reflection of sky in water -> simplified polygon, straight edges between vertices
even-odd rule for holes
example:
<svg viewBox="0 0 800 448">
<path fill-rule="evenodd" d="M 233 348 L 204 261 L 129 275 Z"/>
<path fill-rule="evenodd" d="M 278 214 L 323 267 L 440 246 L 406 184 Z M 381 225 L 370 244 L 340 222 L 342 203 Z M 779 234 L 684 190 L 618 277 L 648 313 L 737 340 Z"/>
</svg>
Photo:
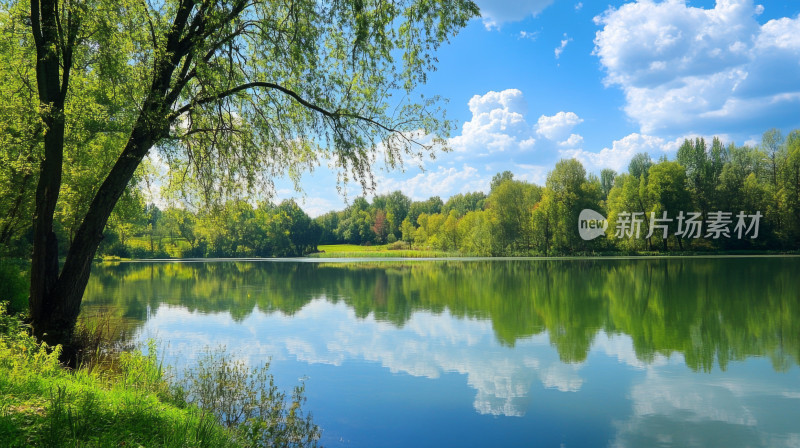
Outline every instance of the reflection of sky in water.
<svg viewBox="0 0 800 448">
<path fill-rule="evenodd" d="M 440 445 L 483 446 L 500 441 L 506 446 L 554 445 L 575 446 L 597 445 L 630 446 L 800 446 L 800 369 L 795 366 L 786 373 L 775 373 L 766 358 L 731 363 L 726 372 L 695 373 L 687 369 L 681 356 L 659 357 L 647 365 L 636 358 L 629 336 L 598 333 L 587 360 L 578 364 L 563 364 L 544 333 L 518 342 L 512 348 L 498 343 L 489 320 L 455 318 L 448 313 L 416 312 L 402 328 L 368 317 L 360 320 L 346 304 L 317 299 L 292 316 L 256 311 L 238 323 L 227 313 L 204 314 L 161 304 L 137 335 L 140 340 L 152 337 L 170 343 L 164 348 L 168 363 L 181 367 L 192 360 L 199 348 L 223 345 L 253 365 L 272 358 L 272 371 L 286 389 L 305 376 L 309 408 L 325 431 L 323 442 L 329 446 L 377 446 Z"/>
</svg>

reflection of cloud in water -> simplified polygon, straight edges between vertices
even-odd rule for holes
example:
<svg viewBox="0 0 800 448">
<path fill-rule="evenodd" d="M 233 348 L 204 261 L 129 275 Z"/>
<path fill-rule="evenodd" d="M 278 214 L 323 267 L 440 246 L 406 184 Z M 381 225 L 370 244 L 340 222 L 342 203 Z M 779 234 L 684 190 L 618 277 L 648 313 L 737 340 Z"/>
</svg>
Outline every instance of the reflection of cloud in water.
<svg viewBox="0 0 800 448">
<path fill-rule="evenodd" d="M 558 357 L 544 334 L 518 341 L 514 349 L 497 343 L 490 321 L 455 317 L 446 312 L 439 314 L 416 312 L 402 328 L 373 318 L 357 319 L 353 310 L 342 303 L 333 304 L 324 300 L 315 300 L 291 317 L 256 312 L 236 324 L 227 313 L 205 314 L 190 312 L 183 308 L 162 305 L 139 333 L 139 339 L 154 336 L 169 343 L 168 355 L 180 353 L 180 362 L 192 359 L 191 351 L 200 347 L 223 345 L 249 358 L 254 364 L 270 356 L 275 360 L 292 358 L 309 363 L 340 365 L 348 360 L 361 360 L 378 363 L 392 372 L 434 379 L 451 372 L 465 375 L 469 386 L 477 391 L 473 407 L 482 414 L 522 416 L 528 406 L 531 386 L 538 379 L 545 387 L 574 392 L 579 390 L 584 381 L 577 375 L 581 365 L 565 365 L 559 362 Z"/>
<path fill-rule="evenodd" d="M 650 446 L 667 444 L 673 446 L 739 446 L 800 447 L 800 435 L 797 420 L 800 401 L 796 393 L 796 375 L 770 376 L 768 381 L 741 375 L 747 372 L 717 372 L 699 375 L 679 366 L 669 366 L 662 369 L 649 366 L 643 379 L 631 388 L 633 413 L 627 421 L 617 422 L 618 434 L 612 446 Z"/>
<path fill-rule="evenodd" d="M 575 365 L 555 364 L 543 370 L 540 376 L 545 387 L 558 389 L 563 392 L 575 392 L 579 391 L 583 383 L 583 379 L 579 376 L 577 372 L 579 368 Z"/>
<path fill-rule="evenodd" d="M 655 354 L 651 362 L 646 363 L 638 359 L 633 349 L 631 339 L 626 335 L 609 335 L 601 334 L 601 336 L 594 339 L 592 349 L 595 351 L 599 351 L 604 353 L 610 357 L 616 358 L 620 363 L 640 369 L 644 369 L 649 366 L 652 367 L 666 365 L 669 361 L 667 357 L 659 354 Z M 673 363 L 683 363 L 683 358 L 681 354 L 673 354 L 670 358 Z"/>
<path fill-rule="evenodd" d="M 545 333 L 517 341 L 513 348 L 498 343 L 490 321 L 455 317 L 447 313 L 415 312 L 402 328 L 369 316 L 360 320 L 346 304 L 315 300 L 290 317 L 279 313 L 265 314 L 257 310 L 240 322 L 234 322 L 228 313 L 205 314 L 188 311 L 184 308 L 162 305 L 140 331 L 139 338 L 155 337 L 168 342 L 167 351 L 171 363 L 189 362 L 200 347 L 225 345 L 256 365 L 269 357 L 276 361 L 292 359 L 313 364 L 341 365 L 349 361 L 366 361 L 378 364 L 393 372 L 434 379 L 448 373 L 464 374 L 468 386 L 476 390 L 473 406 L 481 414 L 522 416 L 536 398 L 537 385 L 563 392 L 580 392 L 587 384 L 580 372 L 598 355 L 613 359 L 636 372 L 629 394 L 633 412 L 627 420 L 616 422 L 617 432 L 614 446 L 649 446 L 663 444 L 682 446 L 800 446 L 800 435 L 794 432 L 800 404 L 796 375 L 759 376 L 763 370 L 734 372 L 735 364 L 725 373 L 700 374 L 689 371 L 679 353 L 668 358 L 657 354 L 649 364 L 636 358 L 631 339 L 626 335 L 608 335 L 601 331 L 595 336 L 591 352 L 585 364 L 563 364 Z"/>
</svg>

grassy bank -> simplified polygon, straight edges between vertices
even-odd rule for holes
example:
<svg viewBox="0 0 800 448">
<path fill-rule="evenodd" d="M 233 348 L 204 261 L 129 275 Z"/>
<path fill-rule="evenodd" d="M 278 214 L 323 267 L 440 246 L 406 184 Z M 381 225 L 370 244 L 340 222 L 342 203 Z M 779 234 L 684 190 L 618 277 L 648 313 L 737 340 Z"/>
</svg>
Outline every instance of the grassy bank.
<svg viewBox="0 0 800 448">
<path fill-rule="evenodd" d="M 303 401 L 302 388 L 298 388 L 289 400 L 273 386 L 271 377 L 264 368 L 254 372 L 220 353 L 204 358 L 195 370 L 185 376 L 190 379 L 181 383 L 173 381 L 159 363 L 152 346 L 146 356 L 139 351 L 118 353 L 111 364 L 98 369 L 87 366 L 74 370 L 65 369 L 58 362 L 59 348 L 52 349 L 36 343 L 18 317 L 5 314 L 6 304 L 0 304 L 0 447 L 145 446 L 154 447 L 314 446 L 320 434 L 309 418 L 304 417 L 300 407 Z"/>
<path fill-rule="evenodd" d="M 690 257 L 727 256 L 767 256 L 800 255 L 799 251 L 757 250 L 748 250 L 666 251 L 618 251 L 581 252 L 569 254 L 552 253 L 547 256 L 541 253 L 520 254 L 511 256 L 517 258 L 539 258 L 543 259 L 560 258 L 606 258 L 629 257 L 638 258 L 661 257 Z M 336 245 L 318 245 L 319 252 L 307 256 L 313 258 L 431 258 L 462 257 L 474 257 L 473 255 L 456 252 L 449 252 L 434 250 L 427 250 L 407 249 L 397 249 L 398 245 L 385 245 L 365 246 L 346 244 Z M 483 257 L 489 259 L 496 257 Z"/>
<path fill-rule="evenodd" d="M 400 245 L 386 245 L 364 246 L 348 244 L 342 244 L 338 245 L 318 245 L 319 253 L 308 254 L 308 257 L 315 258 L 364 258 L 368 257 L 381 258 L 387 257 L 414 258 L 435 258 L 459 256 L 459 253 L 429 250 L 420 250 L 407 248 L 400 248 Z"/>
</svg>

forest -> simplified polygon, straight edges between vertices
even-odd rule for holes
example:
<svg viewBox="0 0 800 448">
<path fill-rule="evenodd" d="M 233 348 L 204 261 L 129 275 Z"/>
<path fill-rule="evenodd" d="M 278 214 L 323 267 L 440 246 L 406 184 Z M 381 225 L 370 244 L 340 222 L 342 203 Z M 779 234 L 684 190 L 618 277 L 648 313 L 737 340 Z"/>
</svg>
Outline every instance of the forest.
<svg viewBox="0 0 800 448">
<path fill-rule="evenodd" d="M 139 188 L 129 188 L 112 213 L 98 252 L 105 257 L 140 258 L 221 257 L 273 257 L 300 256 L 315 252 L 318 244 L 388 245 L 387 249 L 422 249 L 476 256 L 545 256 L 595 253 L 690 252 L 754 250 L 789 251 L 800 249 L 800 129 L 785 135 L 774 129 L 763 133 L 761 144 L 750 146 L 725 145 L 718 139 L 685 139 L 673 161 L 663 156 L 656 161 L 644 152 L 633 157 L 625 173 L 604 168 L 598 176 L 587 172 L 578 160 L 560 160 L 548 175 L 544 187 L 516 179 L 508 170 L 494 176 L 488 194 L 480 191 L 454 195 L 445 201 L 436 196 L 423 201 L 413 201 L 400 191 L 374 196 L 370 202 L 364 197 L 355 197 L 347 208 L 311 219 L 293 199 L 276 204 L 266 201 L 229 200 L 198 208 L 179 203 L 162 209 L 146 201 Z M 11 164 L 4 164 L 0 202 L 7 213 L 0 217 L 0 240 L 7 255 L 25 257 L 31 248 L 32 194 L 11 187 L 32 184 Z M 727 233 L 715 238 L 703 231 L 698 235 L 677 235 L 675 214 L 695 212 L 704 223 L 718 211 L 730 213 Z M 55 228 L 64 254 L 72 241 L 82 210 L 68 205 L 82 203 L 79 199 L 62 202 L 57 210 Z M 586 242 L 578 235 L 578 214 L 587 207 L 609 218 L 605 237 Z M 738 237 L 734 231 L 737 213 L 762 215 L 757 233 Z M 614 225 L 626 214 L 641 213 L 641 232 L 629 236 L 615 234 Z M 667 226 L 648 232 L 651 216 L 661 217 L 665 211 L 672 220 Z M 64 196 L 78 194 L 67 185 Z"/>
</svg>

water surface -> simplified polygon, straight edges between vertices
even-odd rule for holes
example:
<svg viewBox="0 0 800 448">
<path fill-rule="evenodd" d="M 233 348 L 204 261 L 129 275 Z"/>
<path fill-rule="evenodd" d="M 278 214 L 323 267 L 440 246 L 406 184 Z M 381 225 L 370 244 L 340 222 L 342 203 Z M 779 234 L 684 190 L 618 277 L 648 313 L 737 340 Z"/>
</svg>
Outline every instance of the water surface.
<svg viewBox="0 0 800 448">
<path fill-rule="evenodd" d="M 110 305 L 135 325 L 134 340 L 158 339 L 167 362 L 180 368 L 189 365 L 203 348 L 223 345 L 255 366 L 271 358 L 271 371 L 286 390 L 303 380 L 314 421 L 322 427 L 325 447 L 433 446 L 800 446 L 800 257 L 754 258 L 546 260 L 331 261 L 327 260 L 96 264 L 85 298 L 85 312 Z"/>
</svg>

